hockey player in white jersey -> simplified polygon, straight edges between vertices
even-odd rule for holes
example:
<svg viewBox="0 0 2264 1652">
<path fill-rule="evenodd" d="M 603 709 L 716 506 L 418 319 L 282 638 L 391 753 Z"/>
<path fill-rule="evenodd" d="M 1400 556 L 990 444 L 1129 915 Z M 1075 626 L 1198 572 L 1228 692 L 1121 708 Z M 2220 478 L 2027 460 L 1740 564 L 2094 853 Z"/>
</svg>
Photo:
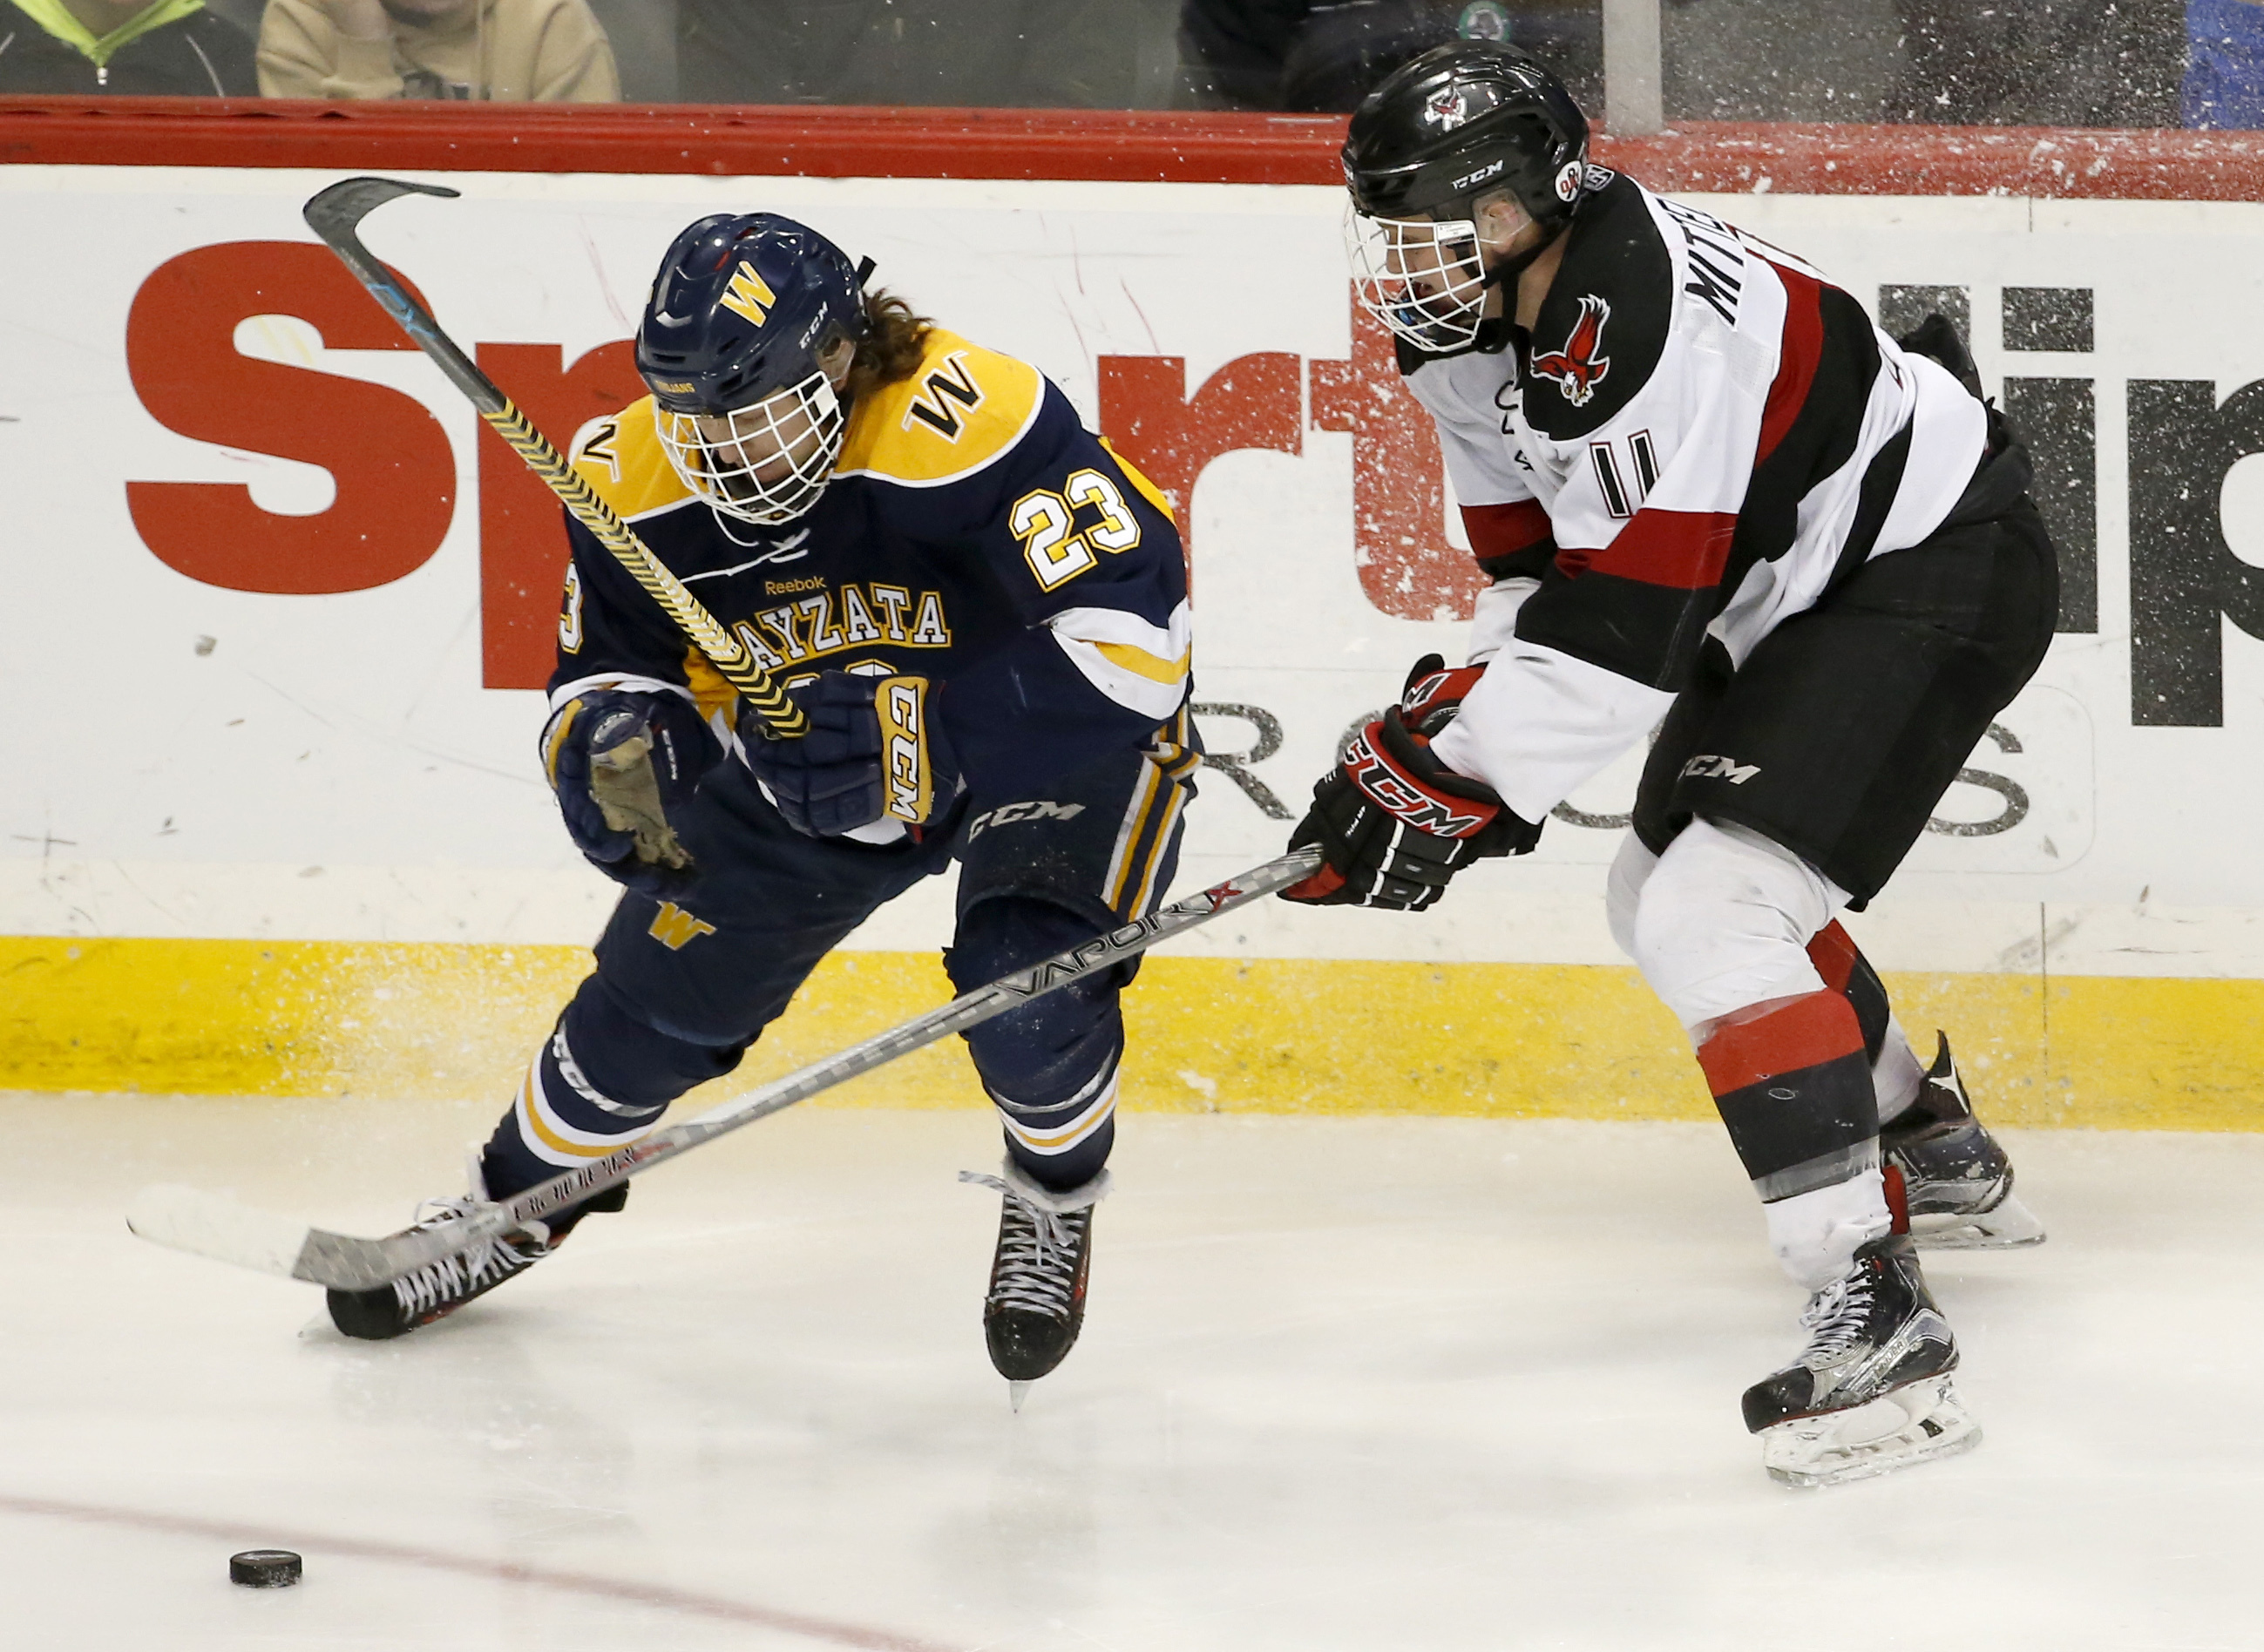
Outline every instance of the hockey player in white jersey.
<svg viewBox="0 0 2264 1652">
<path fill-rule="evenodd" d="M 2030 500 L 2026 450 L 1987 405 L 1956 331 L 1938 318 L 1899 344 L 1880 333 L 1854 299 L 1782 250 L 1588 161 L 1586 121 L 1553 73 L 1513 47 L 1468 40 L 1437 48 L 1397 70 L 1359 107 L 1344 152 L 1359 297 L 1397 337 L 1401 373 L 1430 413 L 1487 588 L 1479 598 L 1468 663 L 1419 663 L 1402 701 L 1352 743 L 1292 841 L 1322 844 L 1327 864 L 1288 897 L 1421 910 L 1475 858 L 1531 850 L 1551 809 L 1622 751 L 1658 730 L 1607 895 L 1614 934 L 1687 1031 L 1786 1271 L 1810 1293 L 1800 1356 L 1745 1395 L 1744 1415 L 1776 1478 L 1802 1485 L 1856 1477 L 1971 1446 L 1979 1436 L 1951 1387 L 1956 1344 L 1922 1276 L 1913 1242 L 2018 1245 L 2043 1236 L 2012 1192 L 2012 1165 L 1974 1115 L 1944 1040 L 1930 1066 L 1916 1057 L 1875 974 L 1836 919 L 1883 887 L 1989 724 L 2042 662 L 2057 615 L 2056 553 Z"/>
</svg>

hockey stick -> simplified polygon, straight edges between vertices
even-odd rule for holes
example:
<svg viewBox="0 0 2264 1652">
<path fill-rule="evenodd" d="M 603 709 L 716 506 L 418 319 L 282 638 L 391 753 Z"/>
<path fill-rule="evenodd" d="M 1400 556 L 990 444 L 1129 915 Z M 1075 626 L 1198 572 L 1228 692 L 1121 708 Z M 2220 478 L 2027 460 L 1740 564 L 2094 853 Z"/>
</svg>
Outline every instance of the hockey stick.
<svg viewBox="0 0 2264 1652">
<path fill-rule="evenodd" d="M 359 223 L 380 205 L 407 193 L 455 199 L 461 192 L 447 187 L 365 176 L 330 185 L 307 201 L 301 212 L 308 224 L 513 450 L 626 569 L 742 695 L 773 734 L 796 738 L 807 733 L 807 718 L 735 635 L 726 629 L 586 483 L 500 388 L 457 346 L 401 282 L 370 254 L 358 237 Z"/>
<path fill-rule="evenodd" d="M 255 1270 L 349 1292 L 378 1288 L 428 1264 L 474 1248 L 732 1131 L 1128 958 L 1310 874 L 1319 865 L 1319 850 L 1309 845 L 976 990 L 933 1011 L 506 1199 L 434 1228 L 372 1240 L 311 1228 L 187 1187 L 171 1185 L 145 1189 L 128 1213 L 128 1227 L 144 1239 Z"/>
</svg>

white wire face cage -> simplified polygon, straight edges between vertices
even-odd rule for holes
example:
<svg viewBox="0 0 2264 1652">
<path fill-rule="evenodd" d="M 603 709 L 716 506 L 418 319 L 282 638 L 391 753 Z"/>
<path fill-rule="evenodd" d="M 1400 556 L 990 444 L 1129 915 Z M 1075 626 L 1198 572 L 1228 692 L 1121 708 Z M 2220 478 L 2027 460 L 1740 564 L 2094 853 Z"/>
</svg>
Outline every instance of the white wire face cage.
<svg viewBox="0 0 2264 1652">
<path fill-rule="evenodd" d="M 1394 334 L 1427 352 L 1440 352 L 1465 347 L 1477 338 L 1488 293 L 1474 219 L 1392 219 L 1370 217 L 1348 206 L 1344 229 L 1359 302 Z"/>
<path fill-rule="evenodd" d="M 811 509 L 829 481 L 845 437 L 845 415 L 830 378 L 820 369 L 796 384 L 729 414 L 696 414 L 668 410 L 656 402 L 654 416 L 658 437 L 674 469 L 688 489 L 715 510 L 744 521 L 767 525 L 792 521 Z"/>
</svg>

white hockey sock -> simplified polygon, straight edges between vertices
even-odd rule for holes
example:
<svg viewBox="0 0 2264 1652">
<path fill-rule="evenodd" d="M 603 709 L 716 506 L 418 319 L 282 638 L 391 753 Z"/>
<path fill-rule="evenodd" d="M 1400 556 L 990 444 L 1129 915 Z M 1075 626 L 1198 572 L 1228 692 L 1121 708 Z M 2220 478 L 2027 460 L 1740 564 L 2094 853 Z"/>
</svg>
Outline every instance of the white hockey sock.
<svg viewBox="0 0 2264 1652">
<path fill-rule="evenodd" d="M 1919 1095 L 1926 1072 L 1898 1018 L 1890 1014 L 1880 1054 L 1872 1068 L 1873 1084 L 1877 1099 L 1879 1122 L 1883 1127 L 1908 1109 Z"/>
<path fill-rule="evenodd" d="M 1810 1293 L 1847 1272 L 1856 1249 L 1890 1232 L 1893 1221 L 1886 1202 L 1881 1171 L 1874 1165 L 1847 1180 L 1762 1206 L 1771 1247 L 1788 1275 Z"/>
</svg>

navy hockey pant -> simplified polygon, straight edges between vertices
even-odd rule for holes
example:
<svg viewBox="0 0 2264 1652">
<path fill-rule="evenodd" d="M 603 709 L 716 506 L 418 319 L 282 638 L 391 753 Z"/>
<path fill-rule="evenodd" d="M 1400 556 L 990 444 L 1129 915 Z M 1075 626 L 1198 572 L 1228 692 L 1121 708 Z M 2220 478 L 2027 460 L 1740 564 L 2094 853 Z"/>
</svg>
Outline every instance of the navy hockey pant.
<svg viewBox="0 0 2264 1652">
<path fill-rule="evenodd" d="M 879 846 L 805 837 L 787 826 L 735 761 L 719 766 L 678 824 L 700 873 L 694 885 L 672 902 L 625 891 L 597 948 L 598 966 L 566 1007 L 484 1152 L 490 1197 L 504 1197 L 626 1145 L 657 1125 L 671 1100 L 700 1083 L 730 1073 L 823 957 L 881 905 L 959 859 L 955 938 L 944 960 L 961 992 L 1078 943 L 1157 905 L 1173 873 L 1195 756 L 1167 745 L 1156 757 L 1127 749 L 1059 783 L 1047 794 L 961 817 L 923 843 Z M 1067 1189 L 1091 1179 L 1109 1154 L 1123 1032 L 1117 994 L 1136 974 L 1136 959 L 999 1016 L 964 1034 L 1016 1163 L 1042 1185 Z"/>
</svg>

